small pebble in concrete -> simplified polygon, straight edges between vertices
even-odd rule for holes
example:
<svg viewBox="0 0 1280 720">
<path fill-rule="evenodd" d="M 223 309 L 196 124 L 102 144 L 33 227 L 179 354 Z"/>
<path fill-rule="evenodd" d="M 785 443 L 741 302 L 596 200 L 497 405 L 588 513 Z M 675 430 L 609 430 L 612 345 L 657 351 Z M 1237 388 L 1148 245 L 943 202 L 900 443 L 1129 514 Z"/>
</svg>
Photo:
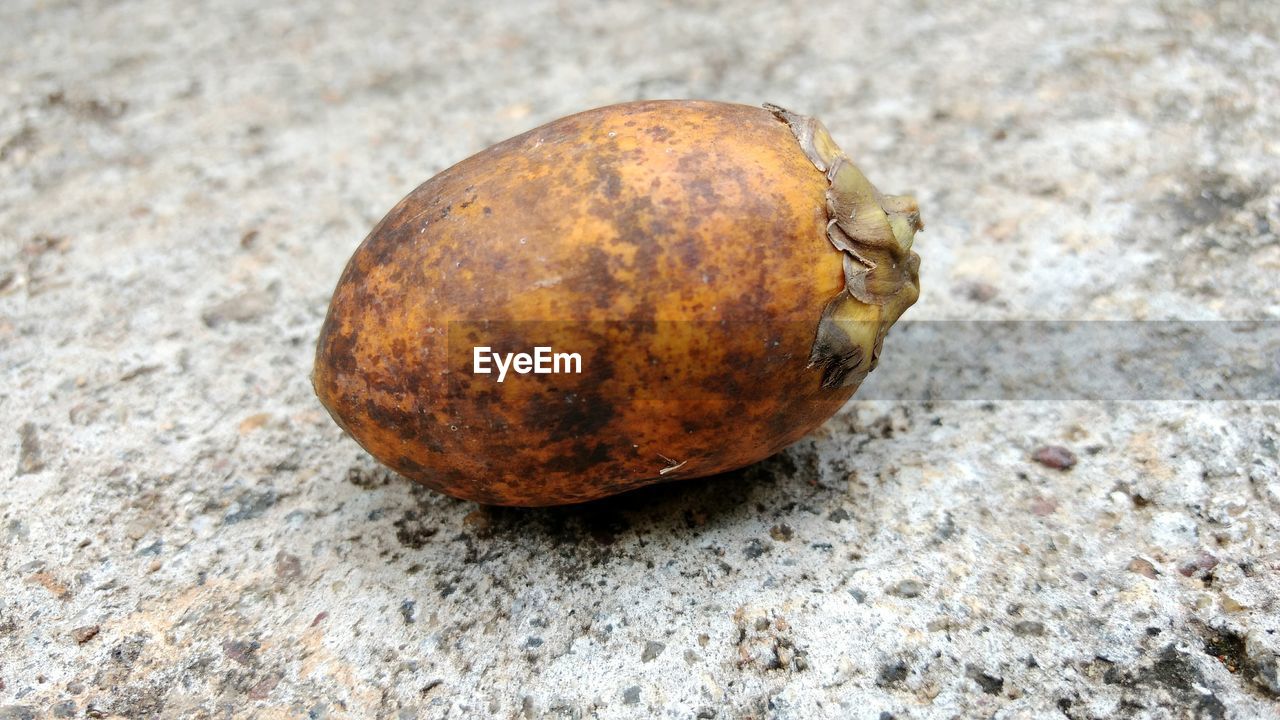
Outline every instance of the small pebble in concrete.
<svg viewBox="0 0 1280 720">
<path fill-rule="evenodd" d="M 658 657 L 665 649 L 665 644 L 654 641 L 648 641 L 645 645 L 641 657 L 642 662 L 648 662 Z"/>
<path fill-rule="evenodd" d="M 87 625 L 76 628 L 72 632 L 72 637 L 77 644 L 83 644 L 90 641 L 98 635 L 101 628 L 97 625 Z"/>
<path fill-rule="evenodd" d="M 890 594 L 905 598 L 914 598 L 920 595 L 924 587 L 920 581 L 913 579 L 904 579 L 892 587 L 889 591 Z"/>
<path fill-rule="evenodd" d="M 1047 445 L 1041 447 L 1034 452 L 1032 459 L 1043 466 L 1063 471 L 1068 470 L 1077 464 L 1077 459 L 1075 454 L 1065 447 L 1054 445 Z"/>
</svg>

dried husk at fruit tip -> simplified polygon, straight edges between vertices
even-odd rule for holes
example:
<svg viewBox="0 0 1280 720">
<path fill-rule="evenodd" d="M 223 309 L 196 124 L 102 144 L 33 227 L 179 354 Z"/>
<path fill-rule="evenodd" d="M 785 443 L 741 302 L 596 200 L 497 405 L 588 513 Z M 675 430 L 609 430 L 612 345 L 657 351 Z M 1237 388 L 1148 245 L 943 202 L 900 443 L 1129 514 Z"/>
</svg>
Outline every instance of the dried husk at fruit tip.
<svg viewBox="0 0 1280 720">
<path fill-rule="evenodd" d="M 826 203 L 828 216 L 827 237 L 843 255 L 845 286 L 824 308 L 810 356 L 810 367 L 822 369 L 824 387 L 846 387 L 859 384 L 877 364 L 887 330 L 919 296 L 919 256 L 911 250 L 915 233 L 924 228 L 915 198 L 881 194 L 841 149 L 821 122 L 768 103 L 764 107 L 789 126 L 805 155 L 828 180 Z"/>
</svg>

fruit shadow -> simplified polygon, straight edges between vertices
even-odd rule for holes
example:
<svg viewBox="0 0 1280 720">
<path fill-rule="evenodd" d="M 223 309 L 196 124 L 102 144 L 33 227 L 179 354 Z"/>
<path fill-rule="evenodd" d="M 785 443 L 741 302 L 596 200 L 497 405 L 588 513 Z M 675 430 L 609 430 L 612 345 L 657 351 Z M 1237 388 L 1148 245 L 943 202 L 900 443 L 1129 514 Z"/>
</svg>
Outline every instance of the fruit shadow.
<svg viewBox="0 0 1280 720">
<path fill-rule="evenodd" d="M 696 479 L 675 480 L 645 487 L 602 499 L 573 505 L 539 508 L 520 508 L 478 505 L 468 519 L 481 537 L 543 539 L 553 544 L 572 543 L 611 545 L 635 531 L 672 536 L 679 536 L 733 523 L 735 519 L 763 509 L 760 499 L 768 488 L 780 482 L 800 482 L 789 449 L 739 470 Z"/>
</svg>

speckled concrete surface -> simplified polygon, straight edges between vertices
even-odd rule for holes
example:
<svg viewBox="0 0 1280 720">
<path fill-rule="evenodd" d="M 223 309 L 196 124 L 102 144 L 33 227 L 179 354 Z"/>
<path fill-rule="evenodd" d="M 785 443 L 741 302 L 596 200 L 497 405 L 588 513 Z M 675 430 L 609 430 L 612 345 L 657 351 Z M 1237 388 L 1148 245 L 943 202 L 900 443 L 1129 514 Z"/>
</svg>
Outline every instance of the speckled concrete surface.
<svg viewBox="0 0 1280 720">
<path fill-rule="evenodd" d="M 1280 639 L 1280 408 L 1274 403 L 853 402 L 817 434 L 774 459 L 730 477 L 657 488 L 591 506 L 539 511 L 487 510 L 416 488 L 381 470 L 326 418 L 306 382 L 313 339 L 341 265 L 372 222 L 418 182 L 488 144 L 573 110 L 642 97 L 697 97 L 781 104 L 819 116 L 883 189 L 915 191 L 926 213 L 922 296 L 913 318 L 1280 318 L 1280 21 L 1267 3 L 870 3 L 648 4 L 541 2 L 442 6 L 374 1 L 262 9 L 257 2 L 15 2 L 0 7 L 0 566 L 0 717 L 586 717 L 625 718 L 1278 717 Z"/>
</svg>

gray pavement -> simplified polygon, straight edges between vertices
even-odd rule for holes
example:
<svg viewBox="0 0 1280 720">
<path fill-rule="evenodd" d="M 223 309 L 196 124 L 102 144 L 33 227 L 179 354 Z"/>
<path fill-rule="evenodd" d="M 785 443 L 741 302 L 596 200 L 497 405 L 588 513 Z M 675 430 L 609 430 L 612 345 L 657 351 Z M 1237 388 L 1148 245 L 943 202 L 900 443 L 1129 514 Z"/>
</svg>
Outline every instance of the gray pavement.
<svg viewBox="0 0 1280 720">
<path fill-rule="evenodd" d="M 42 2 L 8 0 L 0 14 L 0 717 L 513 718 L 1079 718 L 1278 717 L 1280 630 L 1280 409 L 1275 402 L 852 402 L 818 432 L 775 458 L 732 476 L 665 486 L 585 507 L 531 511 L 485 509 L 416 487 L 380 468 L 330 422 L 306 381 L 315 336 L 342 264 L 373 223 L 417 183 L 489 144 L 573 111 L 636 98 L 691 97 L 781 105 L 820 117 L 881 189 L 914 192 L 924 211 L 922 291 L 913 319 L 1280 320 L 1280 17 L 1267 3 L 597 2 L 442 3 Z M 909 366 L 889 337 L 883 363 Z"/>
</svg>

